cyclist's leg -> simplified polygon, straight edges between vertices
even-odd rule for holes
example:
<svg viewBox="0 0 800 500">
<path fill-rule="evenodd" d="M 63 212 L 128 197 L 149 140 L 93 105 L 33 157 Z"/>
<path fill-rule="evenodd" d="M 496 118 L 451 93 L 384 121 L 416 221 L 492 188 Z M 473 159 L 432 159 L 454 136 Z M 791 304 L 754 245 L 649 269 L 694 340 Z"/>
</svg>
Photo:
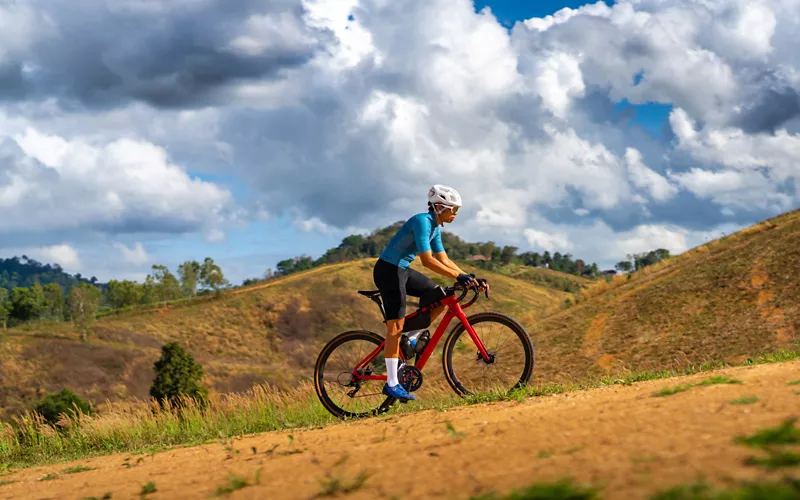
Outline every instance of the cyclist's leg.
<svg viewBox="0 0 800 500">
<path fill-rule="evenodd" d="M 380 260 L 376 264 L 373 275 L 375 284 L 381 292 L 386 316 L 386 339 L 384 353 L 387 369 L 387 386 L 392 389 L 399 385 L 397 374 L 399 362 L 399 344 L 404 322 L 406 307 L 406 287 L 407 271 L 387 262 Z M 403 390 L 404 395 L 414 399 Z"/>
<path fill-rule="evenodd" d="M 406 284 L 406 291 L 408 295 L 421 298 L 438 287 L 436 283 L 429 277 L 413 269 L 409 269 L 408 278 Z M 444 307 L 438 307 L 430 311 L 431 323 L 443 312 Z M 421 300 L 421 305 L 424 305 Z"/>
</svg>

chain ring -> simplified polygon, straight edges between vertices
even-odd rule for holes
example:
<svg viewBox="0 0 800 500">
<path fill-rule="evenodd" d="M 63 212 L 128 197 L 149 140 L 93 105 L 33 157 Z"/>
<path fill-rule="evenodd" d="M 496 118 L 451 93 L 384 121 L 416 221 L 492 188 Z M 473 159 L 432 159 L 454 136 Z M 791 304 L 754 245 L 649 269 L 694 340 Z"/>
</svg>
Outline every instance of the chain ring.
<svg viewBox="0 0 800 500">
<path fill-rule="evenodd" d="M 423 376 L 418 367 L 406 365 L 398 370 L 398 379 L 401 385 L 409 392 L 413 392 L 419 389 L 423 382 Z"/>
</svg>

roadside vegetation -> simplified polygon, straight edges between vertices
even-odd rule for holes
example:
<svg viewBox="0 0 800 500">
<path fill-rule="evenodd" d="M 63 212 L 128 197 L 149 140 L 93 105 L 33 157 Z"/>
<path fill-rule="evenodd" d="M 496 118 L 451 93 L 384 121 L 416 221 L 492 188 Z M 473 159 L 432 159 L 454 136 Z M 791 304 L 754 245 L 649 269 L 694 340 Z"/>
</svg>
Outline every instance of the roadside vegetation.
<svg viewBox="0 0 800 500">
<path fill-rule="evenodd" d="M 321 427 L 338 422 L 319 403 L 311 384 L 281 391 L 265 385 L 257 385 L 245 394 L 211 394 L 202 400 L 183 396 L 175 407 L 167 398 L 160 404 L 153 399 L 150 404 L 133 405 L 92 415 L 77 412 L 62 415 L 58 425 L 49 424 L 37 413 L 28 413 L 5 425 L 0 432 L 0 461 L 17 467 L 122 452 L 151 452 L 174 446 L 211 442 L 221 437 L 233 437 L 262 432 L 305 427 Z M 424 400 L 420 404 L 394 406 L 389 415 L 429 409 L 443 410 L 448 408 L 478 403 L 518 400 L 612 385 L 628 385 L 642 381 L 662 379 L 723 368 L 723 363 L 693 366 L 681 371 L 672 370 L 635 372 L 623 377 L 606 377 L 568 384 L 537 384 L 509 393 L 484 394 L 463 399 L 455 397 L 448 386 L 429 386 Z M 800 359 L 800 350 L 785 350 L 749 360 L 747 364 L 773 363 Z M 190 368 L 186 373 L 193 376 Z"/>
</svg>

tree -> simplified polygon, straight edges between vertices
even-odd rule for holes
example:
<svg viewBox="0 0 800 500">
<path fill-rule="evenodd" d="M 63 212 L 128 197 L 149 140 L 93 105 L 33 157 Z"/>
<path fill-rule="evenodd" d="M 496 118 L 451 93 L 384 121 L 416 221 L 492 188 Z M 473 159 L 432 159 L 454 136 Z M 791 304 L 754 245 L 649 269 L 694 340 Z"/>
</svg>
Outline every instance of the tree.
<svg viewBox="0 0 800 500">
<path fill-rule="evenodd" d="M 510 263 L 513 259 L 518 249 L 517 247 L 511 246 L 504 246 L 501 251 L 500 260 L 502 264 L 506 264 Z"/>
<path fill-rule="evenodd" d="M 152 265 L 153 275 L 153 280 L 156 285 L 156 292 L 159 300 L 161 300 L 165 302 L 176 299 L 181 297 L 181 287 L 179 282 L 175 276 L 170 272 L 166 266 L 160 265 Z"/>
<path fill-rule="evenodd" d="M 126 280 L 121 281 L 115 280 L 110 280 L 108 284 L 106 299 L 113 308 L 120 308 L 132 306 L 140 303 L 144 292 L 142 286 L 134 281 Z"/>
<path fill-rule="evenodd" d="M 180 278 L 180 282 L 184 295 L 192 297 L 196 295 L 200 269 L 200 264 L 196 261 L 186 261 L 178 267 L 178 274 Z"/>
<path fill-rule="evenodd" d="M 45 310 L 44 315 L 50 319 L 58 321 L 62 321 L 64 319 L 65 309 L 65 297 L 62 289 L 57 283 L 51 283 L 44 286 L 43 289 L 45 304 Z"/>
<path fill-rule="evenodd" d="M 632 263 L 629 261 L 620 261 L 615 265 L 615 269 L 619 271 L 625 272 L 629 272 L 632 268 Z"/>
<path fill-rule="evenodd" d="M 42 400 L 37 403 L 33 408 L 34 411 L 42 416 L 44 420 L 53 425 L 57 424 L 62 415 L 66 414 L 68 415 L 76 413 L 76 407 L 81 413 L 89 415 L 93 413 L 92 409 L 89 403 L 82 399 L 69 389 L 65 388 L 58 392 L 49 394 Z"/>
<path fill-rule="evenodd" d="M 36 320 L 42 317 L 46 309 L 45 297 L 42 286 L 37 282 L 32 286 L 28 288 L 14 288 L 12 291 L 12 302 L 11 317 L 20 321 L 29 321 Z"/>
<path fill-rule="evenodd" d="M 209 257 L 206 257 L 200 269 L 200 282 L 207 288 L 213 289 L 215 292 L 219 292 L 220 288 L 224 286 L 228 283 L 224 276 L 220 267 L 214 263 L 213 259 Z"/>
<path fill-rule="evenodd" d="M 155 363 L 154 368 L 156 375 L 150 390 L 150 396 L 156 399 L 161 405 L 166 399 L 173 407 L 180 406 L 182 396 L 204 401 L 207 395 L 207 389 L 201 386 L 200 382 L 203 376 L 203 367 L 176 342 L 171 342 L 162 346 L 162 355 Z"/>
<path fill-rule="evenodd" d="M 154 279 L 152 275 L 147 275 L 145 281 L 141 286 L 141 295 L 140 304 L 153 304 L 159 300 L 158 290 L 158 286 Z"/>
<path fill-rule="evenodd" d="M 4 329 L 6 329 L 8 319 L 10 315 L 11 309 L 11 303 L 9 299 L 8 291 L 4 288 L 0 288 L 0 323 L 2 323 Z"/>
<path fill-rule="evenodd" d="M 84 282 L 70 289 L 68 305 L 71 319 L 75 325 L 79 328 L 81 341 L 88 341 L 88 326 L 96 319 L 96 315 L 102 300 L 102 294 L 99 289 L 92 285 Z"/>
</svg>

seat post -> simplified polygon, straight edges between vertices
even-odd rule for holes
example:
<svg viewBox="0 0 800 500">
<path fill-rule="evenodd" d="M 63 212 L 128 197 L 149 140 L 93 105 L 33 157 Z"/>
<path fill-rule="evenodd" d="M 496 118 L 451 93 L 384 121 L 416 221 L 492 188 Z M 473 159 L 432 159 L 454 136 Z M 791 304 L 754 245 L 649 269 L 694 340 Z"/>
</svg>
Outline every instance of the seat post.
<svg viewBox="0 0 800 500">
<path fill-rule="evenodd" d="M 383 317 L 384 323 L 387 321 L 386 318 L 386 313 L 383 305 L 379 295 L 375 295 L 377 296 L 371 297 L 372 300 L 378 304 L 380 310 Z"/>
</svg>

